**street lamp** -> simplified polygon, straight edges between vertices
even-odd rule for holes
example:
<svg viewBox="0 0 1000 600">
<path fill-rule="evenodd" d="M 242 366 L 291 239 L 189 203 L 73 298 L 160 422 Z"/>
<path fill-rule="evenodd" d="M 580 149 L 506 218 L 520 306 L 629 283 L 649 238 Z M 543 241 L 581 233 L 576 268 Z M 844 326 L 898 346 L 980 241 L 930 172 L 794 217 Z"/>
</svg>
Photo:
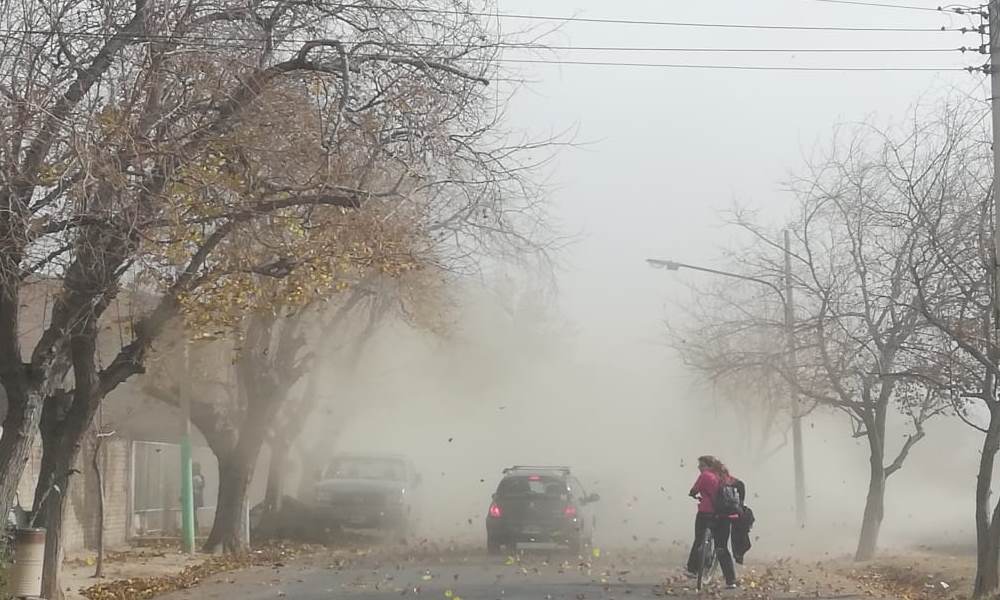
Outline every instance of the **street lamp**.
<svg viewBox="0 0 1000 600">
<path fill-rule="evenodd" d="M 771 281 L 751 276 L 668 260 L 647 259 L 647 263 L 653 267 L 676 271 L 687 269 L 751 282 L 766 286 L 776 292 L 784 305 L 785 328 L 787 348 L 790 364 L 795 364 L 794 321 L 793 295 L 791 282 L 790 247 L 789 233 L 784 231 L 785 251 L 785 265 L 784 290 Z M 802 416 L 799 403 L 793 389 L 790 389 L 790 407 L 792 415 L 793 447 L 795 482 L 796 518 L 799 525 L 804 527 L 806 518 L 806 498 L 804 478 L 804 458 L 801 420 Z"/>
<path fill-rule="evenodd" d="M 678 271 L 683 268 L 749 281 L 767 286 L 776 292 L 781 299 L 783 304 L 785 303 L 785 294 L 778 286 L 771 282 L 764 279 L 720 270 L 667 260 L 653 259 L 647 259 L 647 263 L 654 268 L 665 268 L 672 271 Z"/>
</svg>

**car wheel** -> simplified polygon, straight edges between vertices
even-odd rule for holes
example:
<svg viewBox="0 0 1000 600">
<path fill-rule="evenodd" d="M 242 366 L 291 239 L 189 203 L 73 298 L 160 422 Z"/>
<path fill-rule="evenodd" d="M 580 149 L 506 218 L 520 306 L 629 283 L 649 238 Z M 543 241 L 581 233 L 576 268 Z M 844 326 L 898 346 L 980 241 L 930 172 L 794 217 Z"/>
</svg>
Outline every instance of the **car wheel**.
<svg viewBox="0 0 1000 600">
<path fill-rule="evenodd" d="M 487 550 L 490 555 L 496 555 L 500 554 L 501 550 L 501 545 L 499 541 L 488 535 L 487 542 Z"/>
</svg>

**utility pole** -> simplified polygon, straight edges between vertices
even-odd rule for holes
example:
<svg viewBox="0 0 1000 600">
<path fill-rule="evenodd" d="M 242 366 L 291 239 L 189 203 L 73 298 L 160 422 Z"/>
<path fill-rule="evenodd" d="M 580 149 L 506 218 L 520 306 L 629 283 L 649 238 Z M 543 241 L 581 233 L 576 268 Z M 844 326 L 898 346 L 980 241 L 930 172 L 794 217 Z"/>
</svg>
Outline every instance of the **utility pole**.
<svg viewBox="0 0 1000 600">
<path fill-rule="evenodd" d="M 191 554 L 195 553 L 194 508 L 192 461 L 191 430 L 190 412 L 191 408 L 191 364 L 189 351 L 190 341 L 186 339 L 184 343 L 184 373 L 182 377 L 181 390 L 182 433 L 180 446 L 181 456 L 181 490 L 182 548 L 185 553 Z"/>
<path fill-rule="evenodd" d="M 806 524 L 806 497 L 804 477 L 804 458 L 801 419 L 802 420 L 800 401 L 794 387 L 789 385 L 789 397 L 792 422 L 795 485 L 796 517 L 797 523 L 801 528 Z M 791 256 L 790 231 L 784 230 L 784 281 L 785 285 L 784 304 L 787 353 L 789 363 L 794 370 L 796 363 L 796 354 L 794 328 L 794 313 L 793 290 L 791 268 Z"/>
<path fill-rule="evenodd" d="M 989 69 L 991 84 L 991 93 L 993 168 L 993 184 L 992 188 L 993 202 L 993 243 L 994 247 L 993 266 L 994 287 L 993 294 L 993 322 L 996 338 L 995 343 L 1000 341 L 1000 189 L 1000 138 L 1000 0 L 990 0 L 988 5 L 989 43 L 990 60 Z"/>
</svg>

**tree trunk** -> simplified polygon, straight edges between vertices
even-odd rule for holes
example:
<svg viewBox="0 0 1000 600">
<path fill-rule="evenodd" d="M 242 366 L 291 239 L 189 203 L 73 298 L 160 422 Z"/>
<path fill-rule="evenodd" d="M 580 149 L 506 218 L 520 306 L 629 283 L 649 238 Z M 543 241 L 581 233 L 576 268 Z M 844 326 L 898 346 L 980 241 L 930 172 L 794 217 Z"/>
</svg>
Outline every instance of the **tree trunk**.
<svg viewBox="0 0 1000 600">
<path fill-rule="evenodd" d="M 244 421 L 239 432 L 239 439 L 232 452 L 217 454 L 219 469 L 219 490 L 215 516 L 212 528 L 202 551 L 213 553 L 221 549 L 227 553 L 239 553 L 249 550 L 249 541 L 243 533 L 243 525 L 248 498 L 248 491 L 268 428 L 274 417 L 275 402 L 263 401 L 259 398 L 249 404 Z"/>
<path fill-rule="evenodd" d="M 870 561 L 875 555 L 880 529 L 884 515 L 885 477 L 881 460 L 876 464 L 873 458 L 871 465 L 869 488 L 864 511 L 861 532 L 855 557 L 855 561 Z"/>
<path fill-rule="evenodd" d="M 41 414 L 41 399 L 30 397 L 19 402 L 8 396 L 8 410 L 3 423 L 3 432 L 0 438 L 0 512 L 5 518 L 13 505 L 18 486 L 29 457 Z"/>
<path fill-rule="evenodd" d="M 1000 524 L 997 519 L 997 513 L 1000 509 L 1000 502 L 994 510 L 992 520 L 990 514 L 990 498 L 995 459 L 1000 446 L 1000 417 L 997 413 L 998 407 L 990 403 L 990 419 L 981 454 L 977 480 L 975 512 L 977 543 L 977 568 L 973 593 L 976 598 L 993 596 L 1000 587 L 1000 535 Z"/>
<path fill-rule="evenodd" d="M 52 493 L 46 501 L 42 513 L 46 530 L 46 538 L 44 554 L 44 565 L 42 581 L 42 592 L 41 597 L 47 600 L 62 600 L 64 596 L 61 584 L 61 571 L 64 557 L 63 534 L 63 528 L 67 496 L 63 493 Z"/>
<path fill-rule="evenodd" d="M 78 446 L 59 443 L 61 436 L 52 435 L 43 428 L 43 454 L 33 507 L 33 523 L 46 528 L 46 540 L 42 581 L 42 597 L 48 600 L 60 600 L 64 597 L 60 581 L 64 550 L 63 545 L 63 528 L 65 512 L 71 480 L 71 468 L 78 452 Z"/>
<path fill-rule="evenodd" d="M 219 487 L 215 514 L 212 527 L 202 551 L 211 553 L 221 550 L 227 553 L 241 553 L 249 550 L 249 542 L 244 535 L 243 526 L 248 491 L 257 457 L 250 457 L 237 451 L 217 456 L 219 471 Z"/>
<path fill-rule="evenodd" d="M 42 441 L 42 458 L 33 503 L 33 523 L 46 528 L 46 544 L 42 583 L 42 597 L 51 600 L 60 600 L 63 596 L 60 582 L 63 553 L 63 526 L 66 502 L 69 496 L 73 475 L 79 472 L 73 469 L 84 438 L 93 418 L 93 413 L 87 410 L 78 410 L 79 406 L 73 403 L 73 394 L 58 392 L 47 399 L 43 409 L 39 427 Z"/>
<path fill-rule="evenodd" d="M 105 550 L 105 495 L 103 481 L 103 474 L 100 463 L 104 437 L 99 431 L 96 436 L 92 461 L 92 467 L 95 475 L 97 490 L 97 506 L 96 549 L 97 553 L 94 578 L 104 578 L 103 570 Z"/>
<path fill-rule="evenodd" d="M 264 505 L 268 511 L 276 513 L 280 512 L 282 508 L 282 500 L 285 494 L 287 477 L 289 466 L 290 445 L 286 440 L 275 438 L 270 443 L 270 457 L 267 484 Z"/>
<path fill-rule="evenodd" d="M 876 551 L 880 529 L 884 515 L 884 503 L 886 483 L 884 434 L 885 430 L 885 407 L 881 406 L 882 411 L 876 411 L 874 418 L 866 422 L 870 452 L 870 479 L 857 550 L 855 556 L 855 561 L 868 561 L 874 558 Z"/>
<path fill-rule="evenodd" d="M 20 269 L 21 254 L 5 243 L 0 254 L 0 381 L 6 396 L 7 410 L 3 423 L 3 432 L 0 436 L 0 512 L 5 520 L 12 506 L 20 479 L 29 456 L 32 440 L 36 430 L 41 407 L 40 398 L 30 396 L 27 384 L 20 343 L 21 333 L 19 324 L 20 298 L 20 286 L 11 279 Z M 14 239 L 10 219 L 0 219 L 0 238 L 8 242 Z"/>
</svg>

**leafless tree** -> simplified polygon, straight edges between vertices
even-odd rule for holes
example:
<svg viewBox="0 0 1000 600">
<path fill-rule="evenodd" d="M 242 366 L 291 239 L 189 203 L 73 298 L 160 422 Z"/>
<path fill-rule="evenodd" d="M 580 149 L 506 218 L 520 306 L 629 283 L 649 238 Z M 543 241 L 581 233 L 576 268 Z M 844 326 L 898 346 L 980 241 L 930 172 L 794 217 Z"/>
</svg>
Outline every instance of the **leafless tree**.
<svg viewBox="0 0 1000 600">
<path fill-rule="evenodd" d="M 975 496 L 975 520 L 977 539 L 977 571 L 973 592 L 975 597 L 990 597 L 1000 589 L 1000 502 L 991 499 L 995 463 L 1000 444 L 1000 397 L 997 386 L 1000 375 L 1000 301 L 996 294 L 993 218 L 996 208 L 991 199 L 993 177 L 989 138 L 984 119 L 988 112 L 978 107 L 955 105 L 942 107 L 915 123 L 906 140 L 886 139 L 886 144 L 899 159 L 894 166 L 901 180 L 912 182 L 908 219 L 918 242 L 910 258 L 910 271 L 922 316 L 932 328 L 909 349 L 922 361 L 922 377 L 951 398 L 957 416 L 983 436 Z M 919 162 L 912 159 L 914 154 L 925 159 Z"/>
<path fill-rule="evenodd" d="M 925 437 L 924 423 L 949 407 L 944 397 L 913 374 L 913 366 L 908 360 L 907 345 L 921 334 L 922 325 L 916 293 L 908 275 L 907 258 L 916 245 L 916 235 L 907 226 L 905 215 L 912 188 L 898 180 L 878 134 L 864 126 L 795 185 L 800 199 L 800 217 L 792 227 L 799 241 L 797 279 L 803 311 L 797 338 L 803 341 L 799 364 L 795 364 L 792 377 L 803 396 L 850 415 L 856 436 L 869 442 L 869 486 L 855 559 L 868 560 L 874 556 L 882 520 L 887 479 L 902 468 L 913 446 Z M 892 450 L 886 438 L 888 418 L 894 407 L 907 417 L 912 429 L 898 449 Z"/>
</svg>

